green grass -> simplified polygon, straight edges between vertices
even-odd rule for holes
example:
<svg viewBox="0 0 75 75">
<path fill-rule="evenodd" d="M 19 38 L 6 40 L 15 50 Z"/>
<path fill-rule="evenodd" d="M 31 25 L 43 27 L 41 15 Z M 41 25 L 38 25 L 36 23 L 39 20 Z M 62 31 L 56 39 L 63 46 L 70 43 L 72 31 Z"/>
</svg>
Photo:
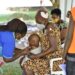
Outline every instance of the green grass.
<svg viewBox="0 0 75 75">
<path fill-rule="evenodd" d="M 5 22 L 9 20 L 10 15 L 5 15 L 1 14 L 0 17 L 0 22 Z"/>
<path fill-rule="evenodd" d="M 31 19 L 35 19 L 35 16 L 36 12 L 34 11 L 30 12 L 27 12 L 25 13 L 31 17 Z"/>
<path fill-rule="evenodd" d="M 18 61 L 14 62 L 8 63 L 5 63 L 1 68 L 3 71 L 3 75 L 22 75 L 22 71 L 19 65 Z M 1 74 L 0 73 L 0 75 L 1 75 Z"/>
</svg>

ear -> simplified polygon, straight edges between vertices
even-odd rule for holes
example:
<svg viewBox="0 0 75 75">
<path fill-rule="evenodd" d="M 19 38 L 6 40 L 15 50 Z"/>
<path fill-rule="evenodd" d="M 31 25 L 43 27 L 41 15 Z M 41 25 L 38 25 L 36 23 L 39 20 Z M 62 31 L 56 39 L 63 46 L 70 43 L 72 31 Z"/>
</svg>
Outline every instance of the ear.
<svg viewBox="0 0 75 75">
<path fill-rule="evenodd" d="M 48 17 L 48 13 L 42 12 L 40 12 L 40 13 L 42 17 L 47 19 Z"/>
</svg>

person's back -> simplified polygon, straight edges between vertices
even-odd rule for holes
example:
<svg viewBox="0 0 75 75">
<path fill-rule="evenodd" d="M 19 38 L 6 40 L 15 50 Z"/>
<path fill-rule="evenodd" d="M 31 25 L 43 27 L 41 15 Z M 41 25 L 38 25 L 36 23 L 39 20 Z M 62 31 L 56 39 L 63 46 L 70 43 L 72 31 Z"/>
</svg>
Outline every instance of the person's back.
<svg viewBox="0 0 75 75">
<path fill-rule="evenodd" d="M 14 38 L 14 36 L 13 36 L 13 32 L 10 32 L 10 31 L 0 31 L 0 41 L 5 40 L 8 37 L 9 40 L 10 40 L 9 38 L 11 37 Z M 8 36 L 9 36 L 9 37 Z"/>
<path fill-rule="evenodd" d="M 5 57 L 5 58 L 11 58 L 12 56 L 11 56 L 11 53 L 13 53 L 13 51 L 15 47 L 15 39 L 13 35 L 13 32 L 9 32 L 9 31 L 0 31 L 0 45 L 2 47 L 2 51 L 3 52 L 2 55 L 3 57 Z M 9 54 L 7 53 L 5 53 L 9 51 Z M 7 43 L 5 44 L 5 43 Z M 12 43 L 10 44 L 10 43 Z M 5 48 L 7 48 L 5 49 Z M 5 51 L 7 51 L 5 52 Z M 12 55 L 14 55 L 12 54 Z M 10 47 L 9 47 L 10 46 Z"/>
</svg>

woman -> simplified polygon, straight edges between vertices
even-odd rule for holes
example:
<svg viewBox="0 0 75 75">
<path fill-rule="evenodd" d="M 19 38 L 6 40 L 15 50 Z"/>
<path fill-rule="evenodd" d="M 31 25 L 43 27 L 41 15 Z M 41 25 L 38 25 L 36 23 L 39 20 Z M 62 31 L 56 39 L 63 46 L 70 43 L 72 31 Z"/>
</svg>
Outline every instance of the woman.
<svg viewBox="0 0 75 75">
<path fill-rule="evenodd" d="M 20 40 L 23 36 L 24 37 L 27 31 L 27 27 L 25 23 L 20 20 L 16 18 L 14 19 L 13 19 L 6 24 L 8 25 L 0 25 L 0 45 L 2 48 L 2 55 L 5 62 L 9 62 L 13 61 L 18 58 L 22 55 L 23 55 L 28 52 L 25 51 L 21 51 L 23 50 L 19 51 L 20 49 L 15 48 L 15 39 L 16 39 Z M 15 35 L 15 36 L 14 37 L 14 35 Z"/>
<path fill-rule="evenodd" d="M 50 74 L 50 70 L 49 63 L 50 59 L 58 57 L 61 57 L 62 51 L 60 47 L 61 42 L 60 41 L 60 33 L 59 29 L 55 24 L 51 23 L 48 22 L 48 11 L 47 13 L 46 9 L 42 9 L 44 8 L 40 9 L 37 13 L 35 17 L 36 23 L 38 23 L 37 26 L 39 29 L 41 26 L 41 30 L 42 28 L 44 29 L 39 31 L 41 32 L 38 33 L 41 39 L 41 43 L 43 50 L 40 54 L 36 55 L 32 55 L 30 56 L 32 60 L 29 61 L 24 64 L 24 68 L 27 69 L 24 71 L 28 71 L 29 70 L 31 72 L 35 72 L 35 70 L 37 70 L 41 71 L 41 73 L 37 75 L 45 75 L 46 71 L 47 70 L 48 70 L 47 75 L 49 71 L 49 75 Z M 58 64 L 55 65 L 56 67 L 53 69 L 56 70 L 58 66 L 56 66 Z M 31 74 L 27 74 L 25 75 L 29 75 Z M 58 63 L 59 65 L 59 62 L 55 62 Z M 37 68 L 34 67 L 38 66 L 37 67 Z M 34 75 L 33 73 L 32 75 Z"/>
</svg>

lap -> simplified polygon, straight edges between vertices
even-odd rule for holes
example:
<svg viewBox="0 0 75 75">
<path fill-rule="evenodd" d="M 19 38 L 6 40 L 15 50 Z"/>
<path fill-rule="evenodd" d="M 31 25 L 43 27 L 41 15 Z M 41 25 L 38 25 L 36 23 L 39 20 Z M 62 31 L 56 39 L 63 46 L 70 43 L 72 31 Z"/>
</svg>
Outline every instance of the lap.
<svg viewBox="0 0 75 75">
<path fill-rule="evenodd" d="M 36 59 L 32 60 L 28 60 L 28 61 L 24 63 L 24 66 L 32 70 L 36 73 L 38 72 L 42 74 L 49 73 L 49 64 L 47 59 Z"/>
</svg>

